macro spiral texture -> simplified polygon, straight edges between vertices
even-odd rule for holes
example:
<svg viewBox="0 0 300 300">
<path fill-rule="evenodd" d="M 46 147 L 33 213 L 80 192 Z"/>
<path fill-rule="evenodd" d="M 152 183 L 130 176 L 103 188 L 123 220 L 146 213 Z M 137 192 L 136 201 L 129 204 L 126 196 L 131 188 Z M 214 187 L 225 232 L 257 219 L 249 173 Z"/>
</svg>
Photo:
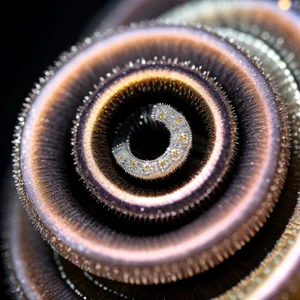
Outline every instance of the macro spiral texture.
<svg viewBox="0 0 300 300">
<path fill-rule="evenodd" d="M 300 19 L 297 4 L 289 1 L 201 1 L 184 4 L 164 13 L 160 1 L 152 1 L 150 12 L 148 1 L 130 1 L 124 15 L 120 14 L 121 3 L 98 26 L 99 30 L 61 55 L 39 80 L 26 100 L 14 135 L 13 174 L 19 197 L 29 216 L 22 209 L 12 186 L 7 196 L 12 200 L 5 234 L 7 261 L 12 291 L 21 298 L 30 299 L 153 299 L 299 299 L 300 295 L 300 226 L 299 204 L 300 176 L 297 166 L 300 162 L 299 126 L 300 121 Z M 132 21 L 151 18 L 159 19 L 121 26 Z M 168 8 L 186 1 L 169 1 Z"/>
</svg>

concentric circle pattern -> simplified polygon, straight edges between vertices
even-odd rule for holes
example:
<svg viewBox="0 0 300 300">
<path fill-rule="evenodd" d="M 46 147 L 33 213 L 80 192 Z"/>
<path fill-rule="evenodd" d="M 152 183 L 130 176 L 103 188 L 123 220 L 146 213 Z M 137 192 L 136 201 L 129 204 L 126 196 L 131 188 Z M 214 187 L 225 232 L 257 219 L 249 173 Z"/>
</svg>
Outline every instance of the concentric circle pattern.
<svg viewBox="0 0 300 300">
<path fill-rule="evenodd" d="M 109 78 L 94 94 L 86 100 L 84 106 L 80 108 L 76 118 L 74 130 L 74 153 L 78 172 L 89 188 L 98 199 L 114 210 L 141 218 L 163 219 L 185 214 L 189 209 L 200 205 L 223 179 L 228 172 L 236 151 L 237 135 L 237 126 L 236 117 L 224 94 L 214 81 L 195 67 L 189 67 L 183 63 L 178 63 L 176 59 L 169 63 L 164 59 L 132 64 Z M 153 142 L 156 143 L 157 135 L 161 130 L 154 121 L 162 122 L 171 133 L 162 155 L 151 161 L 136 158 L 127 147 L 128 139 L 140 138 L 149 126 L 147 138 L 151 138 L 151 131 L 157 131 Z M 181 114 L 173 107 L 183 111 L 190 121 L 190 126 L 183 114 Z M 147 145 L 151 150 L 155 153 L 154 145 Z M 157 104 L 157 101 L 163 101 L 168 104 Z M 140 155 L 147 150 L 140 149 Z M 152 182 L 146 182 L 152 178 Z"/>
<path fill-rule="evenodd" d="M 60 56 L 54 67 L 47 70 L 27 98 L 14 136 L 13 173 L 20 199 L 34 225 L 32 226 L 17 203 L 11 206 L 7 242 L 7 262 L 11 276 L 12 290 L 20 297 L 31 299 L 124 299 L 299 299 L 300 256 L 296 248 L 300 240 L 298 202 L 300 187 L 300 176 L 297 166 L 300 162 L 299 146 L 300 104 L 300 21 L 297 5 L 287 1 L 199 1 L 173 8 L 156 21 L 137 23 L 92 35 Z M 115 24 L 121 25 L 138 11 L 145 13 L 146 1 L 141 1 L 122 17 L 116 15 L 117 5 L 112 12 Z M 159 2 L 154 0 L 149 17 L 158 9 Z M 51 245 L 45 246 L 39 235 Z M 35 258 L 31 244 L 37 249 Z M 17 198 L 12 187 L 11 197 Z"/>
</svg>

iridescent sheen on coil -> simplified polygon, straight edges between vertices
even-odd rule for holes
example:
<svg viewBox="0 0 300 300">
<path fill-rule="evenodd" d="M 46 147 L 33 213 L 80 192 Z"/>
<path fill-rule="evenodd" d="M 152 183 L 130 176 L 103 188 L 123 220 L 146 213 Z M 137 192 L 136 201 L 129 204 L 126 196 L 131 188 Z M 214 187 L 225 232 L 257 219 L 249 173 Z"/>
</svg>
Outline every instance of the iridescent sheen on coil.
<svg viewBox="0 0 300 300">
<path fill-rule="evenodd" d="M 187 63 L 179 63 L 178 59 L 148 61 L 132 63 L 123 70 L 109 76 L 107 82 L 88 98 L 80 109 L 75 121 L 73 145 L 77 170 L 79 174 L 93 194 L 102 202 L 118 212 L 139 218 L 163 220 L 172 218 L 177 219 L 200 206 L 216 190 L 217 186 L 228 173 L 233 162 L 236 149 L 237 138 L 236 117 L 223 92 L 212 79 L 208 77 L 207 72 L 201 72 L 201 68 L 191 66 Z M 192 148 L 184 164 L 174 172 L 159 182 L 150 182 L 134 181 L 132 176 L 126 176 L 117 168 L 113 167 L 115 160 L 110 156 L 116 144 L 137 132 L 143 133 L 142 128 L 153 125 L 152 117 L 153 105 L 160 99 L 183 112 L 190 119 Z M 126 111 L 126 106 L 131 109 Z M 129 118 L 130 122 L 125 121 Z"/>
<path fill-rule="evenodd" d="M 225 40 L 212 33 L 200 28 L 193 27 L 147 24 L 115 33 L 114 37 L 97 38 L 60 68 L 57 73 L 66 84 L 58 86 L 54 78 L 47 83 L 48 88 L 41 91 L 32 104 L 34 115 L 29 111 L 22 134 L 20 153 L 21 159 L 19 180 L 22 194 L 26 189 L 24 202 L 32 212 L 36 213 L 41 232 L 51 237 L 53 247 L 76 264 L 95 274 L 120 281 L 140 284 L 169 282 L 201 272 L 223 261 L 225 257 L 239 249 L 259 228 L 266 219 L 278 198 L 285 176 L 289 155 L 288 127 L 284 111 L 277 97 L 257 66 Z M 65 96 L 78 80 L 82 81 L 87 66 L 104 71 L 107 66 L 106 52 L 117 57 L 122 50 L 122 58 L 128 60 L 133 55 L 135 46 L 132 42 L 141 37 L 143 44 L 138 51 L 139 55 L 143 50 L 151 57 L 151 48 L 154 53 L 165 53 L 167 45 L 170 57 L 174 55 L 174 45 L 180 42 L 191 47 L 184 52 L 179 52 L 178 59 L 184 60 L 191 57 L 190 51 L 201 50 L 202 56 L 196 55 L 194 63 L 209 71 L 211 77 L 216 77 L 235 107 L 244 143 L 239 143 L 241 148 L 238 160 L 245 160 L 244 164 L 237 164 L 229 187 L 222 193 L 219 201 L 222 205 L 214 205 L 203 215 L 196 214 L 192 221 L 187 220 L 177 229 L 167 232 L 162 229 L 154 235 L 149 228 L 149 237 L 141 238 L 137 235 L 128 240 L 126 234 L 112 224 L 115 232 L 112 244 L 107 225 L 100 228 L 94 216 L 89 222 L 90 226 L 77 230 L 78 225 L 86 223 L 85 214 L 80 213 L 82 204 L 74 207 L 73 203 L 85 194 L 69 193 L 73 186 L 69 178 L 69 187 L 62 183 L 67 162 L 61 155 L 69 150 L 59 141 L 67 139 L 61 135 L 68 135 L 70 129 L 62 130 L 62 123 L 57 121 L 57 116 L 63 111 L 76 114 L 76 106 L 74 101 L 65 101 Z M 109 146 L 109 129 L 108 122 L 102 130 L 95 129 L 99 136 L 104 135 L 97 149 L 102 149 L 99 158 L 105 172 L 109 172 L 107 176 L 100 175 L 93 186 L 96 193 L 98 188 L 104 202 L 112 197 L 113 205 L 109 204 L 111 209 L 122 206 L 129 211 L 133 211 L 143 203 L 143 207 L 149 208 L 149 220 L 156 218 L 152 208 L 157 209 L 155 203 L 166 203 L 167 211 L 177 218 L 177 211 L 171 207 L 181 198 L 186 202 L 179 214 L 183 214 L 187 209 L 195 207 L 194 201 L 201 199 L 201 193 L 190 193 L 199 185 L 192 175 L 190 183 L 178 189 L 178 182 L 184 185 L 185 173 L 174 179 L 167 185 L 158 187 L 159 197 L 148 198 L 156 189 L 141 185 L 141 193 L 138 185 L 118 173 L 111 163 L 111 154 Z M 232 139 L 227 136 L 232 130 L 234 123 L 229 119 L 224 123 L 219 124 L 215 121 L 215 126 L 221 126 L 216 136 L 222 139 L 213 148 L 220 152 L 232 152 L 228 145 L 232 145 Z M 100 121 L 111 120 L 116 122 L 115 108 L 130 109 L 130 98 L 126 97 L 121 101 L 115 101 L 109 106 L 101 102 L 105 111 Z M 78 144 L 78 153 L 86 153 L 85 148 L 88 144 L 89 134 L 83 134 L 83 138 L 86 142 Z M 94 164 L 92 168 L 81 169 L 89 181 L 94 170 L 101 170 Z M 191 116 L 189 120 L 192 126 L 193 114 L 197 113 L 197 103 L 195 99 L 190 105 L 194 105 L 195 110 L 190 109 Z M 66 220 L 64 216 L 69 209 L 78 217 Z M 49 151 L 50 144 L 53 163 L 49 164 L 49 156 L 44 160 L 45 151 Z M 124 51 L 119 46 L 127 43 L 128 58 L 124 56 Z M 177 102 L 182 111 L 187 107 L 178 97 Z M 242 207 L 245 217 L 236 219 L 237 213 Z M 96 113 L 92 102 L 87 102 L 92 111 L 85 116 Z M 231 80 L 236 82 L 239 89 L 227 85 Z M 138 195 L 134 198 L 132 194 L 127 198 L 127 191 L 133 190 Z M 147 98 L 138 96 L 135 102 L 148 101 Z M 47 185 L 50 174 L 52 182 L 59 183 L 52 186 Z M 64 117 L 64 124 L 72 123 L 71 118 Z M 84 119 L 80 119 L 78 133 L 82 133 L 80 126 L 84 124 Z M 220 231 L 220 219 L 223 219 L 223 225 L 226 231 Z M 208 188 L 203 197 L 209 196 L 213 191 Z M 193 262 L 193 267 L 184 263 L 188 258 Z M 53 116 L 50 112 L 54 106 L 58 109 Z M 59 138 L 55 135 L 57 125 L 60 129 Z M 249 108 L 255 115 L 254 123 L 252 115 L 248 114 Z M 47 127 L 43 126 L 45 114 L 47 117 Z M 215 189 L 219 182 L 212 178 Z M 66 231 L 72 231 L 72 240 L 68 235 Z M 167 186 L 171 191 L 164 195 Z M 80 74 L 76 81 L 73 74 Z M 37 159 L 40 167 L 35 169 Z M 229 165 L 230 161 L 226 160 L 222 163 Z M 218 241 L 216 245 L 211 245 L 212 241 Z M 58 156 L 62 158 L 57 165 Z M 158 269 L 157 264 L 165 267 Z M 145 256 L 151 250 L 152 255 Z M 117 269 L 112 274 L 111 268 Z M 224 161 L 224 153 L 220 156 Z M 127 228 L 130 233 L 130 223 Z M 251 142 L 245 143 L 248 138 Z M 239 68 L 242 63 L 243 69 Z M 63 220 L 64 226 L 60 225 Z"/>
</svg>

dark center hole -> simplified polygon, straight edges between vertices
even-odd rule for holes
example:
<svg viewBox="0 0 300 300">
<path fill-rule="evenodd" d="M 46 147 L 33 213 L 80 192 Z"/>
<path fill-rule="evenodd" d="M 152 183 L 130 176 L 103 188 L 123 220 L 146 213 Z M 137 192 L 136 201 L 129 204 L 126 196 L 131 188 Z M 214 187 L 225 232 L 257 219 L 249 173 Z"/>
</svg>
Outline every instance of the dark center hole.
<svg viewBox="0 0 300 300">
<path fill-rule="evenodd" d="M 131 136 L 130 141 L 130 145 L 132 153 L 139 159 L 148 160 L 152 160 L 157 158 L 163 154 L 166 150 L 169 145 L 170 138 L 170 134 L 167 128 L 161 122 L 155 122 L 150 122 L 144 123 L 134 130 Z"/>
</svg>

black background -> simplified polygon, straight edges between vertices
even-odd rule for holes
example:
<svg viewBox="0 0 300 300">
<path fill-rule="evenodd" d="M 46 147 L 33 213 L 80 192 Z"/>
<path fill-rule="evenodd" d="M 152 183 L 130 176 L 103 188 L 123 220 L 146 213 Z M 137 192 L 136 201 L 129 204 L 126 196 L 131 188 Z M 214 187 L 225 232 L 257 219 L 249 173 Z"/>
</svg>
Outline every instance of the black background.
<svg viewBox="0 0 300 300">
<path fill-rule="evenodd" d="M 22 103 L 33 85 L 42 74 L 45 69 L 54 61 L 61 52 L 67 49 L 78 40 L 80 34 L 91 17 L 104 6 L 109 1 L 99 0 L 42 0 L 38 2 L 32 1 L 5 1 L 0 5 L 1 25 L 1 84 L 0 98 L 1 108 L 0 126 L 1 134 L 1 162 L 0 166 L 1 178 L 3 178 L 5 167 L 10 161 L 11 144 L 13 129 L 16 123 L 17 116 Z"/>
<path fill-rule="evenodd" d="M 1 146 L 0 149 L 0 185 L 3 189 L 3 179 L 7 169 L 11 162 L 10 155 L 12 146 L 11 141 L 14 128 L 21 105 L 34 83 L 42 75 L 44 70 L 56 59 L 59 53 L 67 49 L 78 40 L 79 36 L 91 17 L 105 6 L 110 1 L 98 0 L 50 0 L 32 1 L 2 1 L 0 5 L 1 38 L 0 41 L 0 68 L 1 72 L 0 89 L 0 135 Z M 0 291 L 3 300 L 5 290 L 3 285 L 4 277 L 2 271 Z M 5 203 L 5 199 L 0 199 L 1 203 L 1 211 Z"/>
</svg>

